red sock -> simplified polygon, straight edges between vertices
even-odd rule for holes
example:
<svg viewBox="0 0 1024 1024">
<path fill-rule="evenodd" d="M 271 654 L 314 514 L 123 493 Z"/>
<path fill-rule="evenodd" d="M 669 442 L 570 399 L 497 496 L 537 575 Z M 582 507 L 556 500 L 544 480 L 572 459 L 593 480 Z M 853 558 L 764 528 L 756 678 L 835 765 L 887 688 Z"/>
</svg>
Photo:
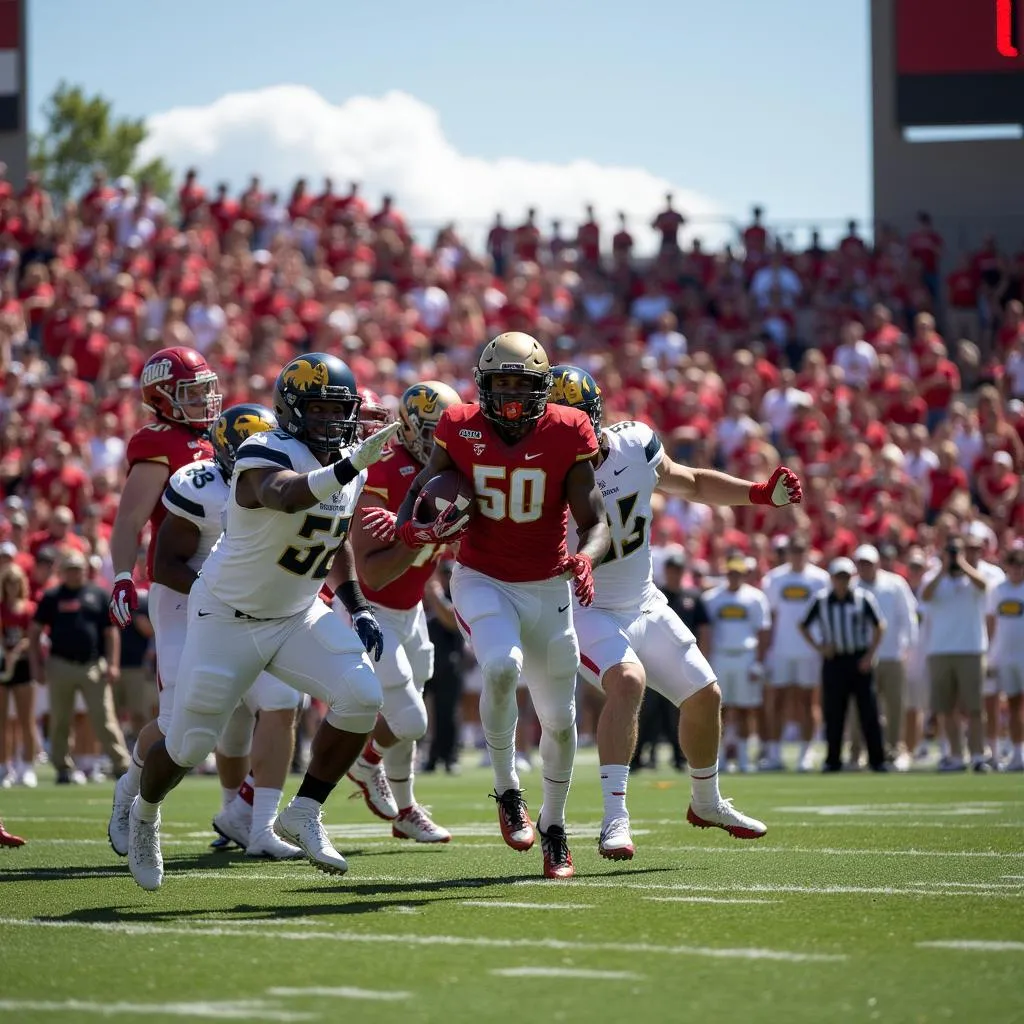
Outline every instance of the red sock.
<svg viewBox="0 0 1024 1024">
<path fill-rule="evenodd" d="M 254 790 L 253 785 L 255 780 L 253 774 L 249 773 L 241 785 L 238 791 L 238 796 L 251 806 L 253 805 L 254 797 Z"/>
<path fill-rule="evenodd" d="M 382 756 L 382 752 L 377 747 L 372 737 L 367 743 L 361 755 L 368 764 L 373 765 L 380 763 Z"/>
</svg>

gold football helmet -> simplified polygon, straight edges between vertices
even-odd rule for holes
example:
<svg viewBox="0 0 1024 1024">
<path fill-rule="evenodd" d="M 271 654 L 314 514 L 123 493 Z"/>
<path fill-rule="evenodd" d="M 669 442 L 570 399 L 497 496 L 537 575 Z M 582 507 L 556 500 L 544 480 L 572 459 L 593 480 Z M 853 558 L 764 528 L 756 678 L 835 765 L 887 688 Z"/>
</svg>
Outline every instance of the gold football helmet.
<svg viewBox="0 0 1024 1024">
<path fill-rule="evenodd" d="M 433 437 L 435 429 L 443 411 L 450 406 L 461 403 L 461 398 L 453 388 L 439 381 L 431 380 L 412 385 L 403 394 L 399 402 L 398 415 L 401 425 L 399 438 L 402 444 L 417 461 L 425 465 L 429 459 L 433 446 Z"/>
<path fill-rule="evenodd" d="M 536 339 L 522 332 L 508 332 L 498 336 L 486 345 L 478 360 L 475 376 L 483 415 L 497 426 L 514 433 L 521 433 L 542 416 L 545 410 L 552 378 L 549 360 L 543 348 Z M 494 383 L 496 377 L 519 377 L 523 385 L 513 388 L 496 389 Z"/>
</svg>

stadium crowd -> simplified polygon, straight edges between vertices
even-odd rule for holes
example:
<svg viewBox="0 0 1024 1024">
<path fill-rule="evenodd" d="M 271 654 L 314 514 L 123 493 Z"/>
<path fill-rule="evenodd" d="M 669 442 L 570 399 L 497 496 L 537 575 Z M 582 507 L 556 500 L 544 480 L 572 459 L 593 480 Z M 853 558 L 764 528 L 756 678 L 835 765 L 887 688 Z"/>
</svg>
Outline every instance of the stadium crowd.
<svg viewBox="0 0 1024 1024">
<path fill-rule="evenodd" d="M 925 212 L 907 236 L 879 224 L 870 242 L 852 221 L 836 248 L 823 247 L 816 232 L 801 252 L 773 238 L 758 209 L 736 244 L 711 253 L 695 238 L 682 244 L 686 216 L 668 201 L 650 222 L 662 241 L 654 256 L 638 257 L 625 215 L 610 239 L 589 207 L 575 234 L 543 233 L 534 210 L 516 227 L 495 219 L 483 251 L 471 251 L 451 224 L 421 245 L 391 196 L 373 206 L 353 183 L 346 192 L 300 180 L 286 197 L 253 178 L 239 197 L 190 171 L 170 205 L 127 176 L 110 182 L 98 171 L 86 193 L 58 205 L 31 175 L 21 190 L 0 179 L 0 592 L 6 656 L 0 716 L 20 721 L 0 750 L 3 777 L 32 784 L 33 719 L 45 713 L 45 691 L 13 684 L 34 608 L 70 553 L 86 557 L 89 579 L 105 587 L 112 581 L 108 542 L 124 474 L 125 441 L 148 415 L 139 403 L 137 380 L 144 361 L 159 348 L 184 344 L 200 350 L 220 378 L 225 406 L 248 400 L 270 405 L 276 372 L 293 355 L 312 349 L 339 355 L 391 410 L 406 386 L 429 377 L 449 382 L 469 401 L 475 394 L 472 372 L 482 342 L 504 330 L 534 334 L 556 362 L 582 365 L 600 382 L 608 420 L 638 419 L 658 429 L 672 458 L 761 480 L 782 460 L 804 480 L 804 504 L 783 509 L 702 507 L 674 499 L 660 504 L 651 528 L 657 566 L 685 567 L 684 584 L 701 589 L 725 577 L 727 560 L 742 556 L 753 581 L 785 559 L 789 537 L 805 537 L 810 559 L 823 566 L 872 544 L 885 567 L 913 581 L 960 535 L 987 562 L 998 565 L 1024 531 L 1024 251 L 1010 255 L 989 239 L 974 252 L 950 253 Z M 80 715 L 73 782 L 94 764 L 93 741 Z M 126 723 L 145 714 L 121 688 L 121 717 Z"/>
</svg>

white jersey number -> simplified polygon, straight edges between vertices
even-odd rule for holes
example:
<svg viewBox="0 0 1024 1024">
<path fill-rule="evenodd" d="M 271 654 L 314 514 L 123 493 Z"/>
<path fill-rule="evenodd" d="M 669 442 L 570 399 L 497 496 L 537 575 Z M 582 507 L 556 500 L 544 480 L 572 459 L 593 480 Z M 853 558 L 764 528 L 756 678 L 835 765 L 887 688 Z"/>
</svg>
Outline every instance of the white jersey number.
<svg viewBox="0 0 1024 1024">
<path fill-rule="evenodd" d="M 312 579 L 321 580 L 327 577 L 333 557 L 343 541 L 350 523 L 350 518 L 335 517 L 307 514 L 299 532 L 299 536 L 313 541 L 309 545 L 287 547 L 276 563 L 285 570 L 298 576 L 306 576 L 312 572 Z M 315 537 L 320 534 L 327 534 L 327 541 L 320 541 Z"/>
<path fill-rule="evenodd" d="M 506 481 L 507 467 L 474 465 L 474 487 L 480 512 L 487 517 L 497 521 L 508 518 L 517 523 L 526 523 L 536 521 L 541 517 L 546 485 L 546 473 L 540 469 L 516 468 L 508 475 L 508 491 L 491 485 L 495 481 Z"/>
<path fill-rule="evenodd" d="M 186 471 L 186 475 L 190 478 L 191 483 L 198 489 L 202 489 L 207 484 L 212 482 L 216 479 L 215 474 L 212 470 L 201 465 L 189 467 Z"/>
<path fill-rule="evenodd" d="M 635 514 L 635 509 L 639 495 L 634 493 L 617 498 L 615 506 L 621 528 L 621 539 L 617 545 L 614 538 L 616 531 L 612 523 L 613 538 L 607 553 L 601 565 L 619 558 L 624 558 L 641 548 L 646 541 L 647 517 Z M 609 510 L 609 518 L 613 514 Z"/>
</svg>

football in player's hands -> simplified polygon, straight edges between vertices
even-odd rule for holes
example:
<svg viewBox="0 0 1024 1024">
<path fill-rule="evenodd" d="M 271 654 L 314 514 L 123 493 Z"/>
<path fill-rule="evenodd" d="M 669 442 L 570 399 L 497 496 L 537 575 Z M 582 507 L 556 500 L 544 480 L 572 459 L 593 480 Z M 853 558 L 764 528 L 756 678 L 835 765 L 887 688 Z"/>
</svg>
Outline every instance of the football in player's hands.
<svg viewBox="0 0 1024 1024">
<path fill-rule="evenodd" d="M 347 457 L 358 473 L 381 459 L 388 444 L 401 428 L 401 423 L 395 420 L 364 440 L 353 449 Z"/>
<path fill-rule="evenodd" d="M 802 488 L 798 477 L 788 467 L 780 466 L 774 472 L 768 481 L 752 485 L 749 494 L 751 504 L 781 507 L 791 504 L 799 504 L 802 500 Z"/>
<path fill-rule="evenodd" d="M 476 508 L 475 494 L 469 480 L 456 470 L 446 470 L 427 481 L 420 493 L 414 507 L 412 522 L 418 527 L 433 525 L 433 542 L 450 539 L 464 531 L 468 525 Z"/>
</svg>

